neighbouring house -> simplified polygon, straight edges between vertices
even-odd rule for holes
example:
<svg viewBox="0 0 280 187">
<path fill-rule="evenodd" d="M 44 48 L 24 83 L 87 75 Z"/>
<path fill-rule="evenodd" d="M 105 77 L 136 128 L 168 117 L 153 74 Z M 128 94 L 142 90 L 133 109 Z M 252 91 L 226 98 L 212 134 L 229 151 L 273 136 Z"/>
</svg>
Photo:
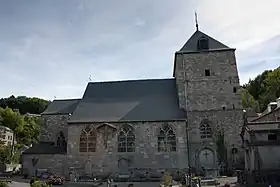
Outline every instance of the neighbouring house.
<svg viewBox="0 0 280 187">
<path fill-rule="evenodd" d="M 280 121 L 263 121 L 259 122 L 248 122 L 244 124 L 241 135 L 243 142 L 244 151 L 245 157 L 245 170 L 239 174 L 239 182 L 249 184 L 253 186 L 258 184 L 262 184 L 271 185 L 280 183 L 280 139 Z"/>
<path fill-rule="evenodd" d="M 159 173 L 163 170 L 182 171 L 190 167 L 196 168 L 198 172 L 205 172 L 209 175 L 217 175 L 220 163 L 218 159 L 221 155 L 217 151 L 216 136 L 221 130 L 224 134 L 229 167 L 233 166 L 244 155 L 242 151 L 240 134 L 244 119 L 241 100 L 239 79 L 235 54 L 235 49 L 225 45 L 197 29 L 180 50 L 175 53 L 173 74 L 173 78 L 100 82 L 89 82 L 82 97 L 78 99 L 54 100 L 41 115 L 43 122 L 39 144 L 34 145 L 23 153 L 23 166 L 32 176 L 37 168 L 45 168 L 50 171 L 68 176 L 71 168 L 76 168 L 78 175 L 92 175 L 92 173 L 117 173 L 124 176 L 139 172 L 145 173 L 153 171 Z"/>
<path fill-rule="evenodd" d="M 256 122 L 273 121 L 280 121 L 280 97 L 274 102 L 270 102 L 267 107 L 267 109 L 258 117 L 251 120 L 252 122 Z"/>
<path fill-rule="evenodd" d="M 13 142 L 14 135 L 13 131 L 9 128 L 4 126 L 0 126 L 0 140 L 4 145 L 8 146 L 12 146 Z"/>
</svg>

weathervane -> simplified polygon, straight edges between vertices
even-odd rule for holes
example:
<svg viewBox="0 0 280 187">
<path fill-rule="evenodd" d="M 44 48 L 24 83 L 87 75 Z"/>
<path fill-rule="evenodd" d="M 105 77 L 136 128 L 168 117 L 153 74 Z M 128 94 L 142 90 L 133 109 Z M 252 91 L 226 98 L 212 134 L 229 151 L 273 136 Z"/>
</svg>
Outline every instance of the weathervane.
<svg viewBox="0 0 280 187">
<path fill-rule="evenodd" d="M 197 13 L 195 10 L 195 16 L 196 28 L 197 32 L 199 29 L 198 24 Z"/>
</svg>

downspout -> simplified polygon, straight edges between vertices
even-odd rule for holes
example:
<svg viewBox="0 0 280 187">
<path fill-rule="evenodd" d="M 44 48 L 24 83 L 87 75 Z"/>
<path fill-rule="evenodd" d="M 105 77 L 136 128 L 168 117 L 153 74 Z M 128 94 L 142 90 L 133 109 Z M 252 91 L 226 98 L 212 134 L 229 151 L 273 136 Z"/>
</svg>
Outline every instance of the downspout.
<svg viewBox="0 0 280 187">
<path fill-rule="evenodd" d="M 188 183 L 190 187 L 191 185 L 191 181 L 192 179 L 191 174 L 191 170 L 190 155 L 190 148 L 189 137 L 189 133 L 188 124 L 187 120 L 185 120 L 186 130 L 186 135 L 187 145 L 187 149 L 188 165 L 188 171 L 189 175 L 188 180 L 189 180 Z"/>
</svg>

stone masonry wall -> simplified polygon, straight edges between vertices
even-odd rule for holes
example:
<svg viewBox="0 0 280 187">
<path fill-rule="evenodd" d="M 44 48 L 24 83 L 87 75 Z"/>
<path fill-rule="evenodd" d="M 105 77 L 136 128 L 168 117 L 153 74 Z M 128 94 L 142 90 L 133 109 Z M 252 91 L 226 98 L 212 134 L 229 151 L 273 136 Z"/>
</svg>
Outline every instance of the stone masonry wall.
<svg viewBox="0 0 280 187">
<path fill-rule="evenodd" d="M 182 169 L 188 167 L 186 133 L 185 122 L 181 121 L 182 122 L 169 122 L 168 124 L 172 126 L 175 131 L 177 140 L 177 151 L 164 153 L 157 151 L 157 134 L 163 123 L 157 122 L 151 123 L 147 122 L 141 123 L 143 122 L 128 123 L 134 127 L 136 139 L 135 142 L 136 147 L 135 152 L 129 153 L 121 153 L 117 151 L 117 135 L 122 123 L 111 124 L 116 126 L 117 130 L 110 134 L 108 138 L 108 143 L 107 150 L 104 146 L 102 133 L 98 135 L 98 139 L 96 152 L 92 153 L 79 153 L 79 144 L 81 131 L 85 128 L 86 125 L 70 125 L 68 132 L 68 157 L 71 161 L 69 167 L 75 167 L 78 165 L 84 168 L 84 172 L 88 173 L 93 172 L 107 171 L 116 172 L 128 172 L 122 170 L 119 162 L 122 158 L 128 161 L 129 168 L 150 168 L 154 169 L 165 168 L 173 168 Z M 90 126 L 96 127 L 101 124 L 93 124 Z"/>
<path fill-rule="evenodd" d="M 50 172 L 61 175 L 68 176 L 68 159 L 67 155 L 59 154 L 54 155 L 50 154 L 44 155 L 37 155 L 23 154 L 22 157 L 22 166 L 24 174 L 28 174 L 30 176 L 35 176 L 36 169 L 48 169 Z M 38 161 L 37 162 L 34 166 L 32 160 L 33 160 L 35 159 Z"/>
<path fill-rule="evenodd" d="M 223 51 L 216 51 L 196 53 L 176 53 L 175 77 L 177 82 L 178 94 L 180 102 L 180 106 L 186 109 L 188 117 L 189 132 L 191 139 L 191 149 L 192 153 L 200 147 L 208 146 L 215 150 L 216 149 L 214 133 L 222 127 L 225 131 L 226 145 L 228 148 L 229 164 L 231 161 L 231 151 L 233 147 L 237 147 L 241 158 L 243 154 L 241 151 L 241 139 L 240 134 L 243 123 L 243 115 L 240 91 L 239 79 L 236 62 L 234 50 L 225 50 Z M 199 130 L 199 126 L 202 119 L 206 119 L 210 121 L 212 126 L 213 136 L 212 141 L 204 142 L 200 139 Z M 210 76 L 205 76 L 205 69 L 210 70 Z M 195 158 L 190 159 L 195 161 Z M 192 154 L 194 157 L 196 154 Z"/>
<path fill-rule="evenodd" d="M 43 121 L 40 132 L 40 141 L 52 141 L 56 142 L 58 136 L 60 131 L 62 131 L 67 141 L 68 127 L 68 122 L 69 116 L 67 115 L 42 115 L 42 119 Z"/>
<path fill-rule="evenodd" d="M 176 67 L 175 74 L 177 82 L 179 97 L 185 97 L 187 105 L 186 107 L 187 111 L 200 110 L 221 110 L 223 106 L 230 109 L 239 109 L 242 107 L 241 102 L 241 98 L 240 94 L 238 90 L 240 86 L 234 52 L 232 49 L 228 51 L 223 51 L 199 53 L 183 54 L 176 54 Z M 210 76 L 205 76 L 205 72 L 206 68 L 210 70 Z M 237 90 L 237 93 L 234 93 L 234 86 Z"/>
</svg>

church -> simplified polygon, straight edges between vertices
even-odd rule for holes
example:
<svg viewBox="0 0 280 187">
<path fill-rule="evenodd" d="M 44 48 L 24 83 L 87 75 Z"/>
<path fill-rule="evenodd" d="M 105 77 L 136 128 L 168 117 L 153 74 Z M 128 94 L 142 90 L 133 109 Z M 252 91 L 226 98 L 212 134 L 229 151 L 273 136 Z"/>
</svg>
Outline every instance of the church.
<svg viewBox="0 0 280 187">
<path fill-rule="evenodd" d="M 38 144 L 34 145 L 23 153 L 23 169 L 31 175 L 38 169 L 47 169 L 51 172 L 66 176 L 74 169 L 80 175 L 90 175 L 98 173 L 129 174 L 141 171 L 147 172 L 168 170 L 177 171 L 185 171 L 189 168 L 194 168 L 198 171 L 205 171 L 210 175 L 217 175 L 221 162 L 220 158 L 225 158 L 229 168 L 235 166 L 242 158 L 241 141 L 240 134 L 244 119 L 239 89 L 240 85 L 234 48 L 231 48 L 202 32 L 197 28 L 194 33 L 179 51 L 175 52 L 173 74 L 173 78 L 100 82 L 89 82 L 82 97 L 77 99 L 54 100 L 41 115 L 43 123 L 41 129 L 40 140 Z M 221 152 L 221 142 L 225 148 L 226 152 Z"/>
</svg>

